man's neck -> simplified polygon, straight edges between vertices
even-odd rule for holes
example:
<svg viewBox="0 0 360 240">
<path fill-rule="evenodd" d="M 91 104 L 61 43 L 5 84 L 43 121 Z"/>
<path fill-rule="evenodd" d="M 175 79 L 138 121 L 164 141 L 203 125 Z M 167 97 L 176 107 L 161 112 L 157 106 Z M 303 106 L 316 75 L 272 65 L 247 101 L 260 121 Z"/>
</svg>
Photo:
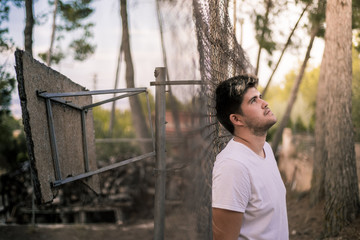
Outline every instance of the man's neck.
<svg viewBox="0 0 360 240">
<path fill-rule="evenodd" d="M 263 135 L 256 135 L 250 132 L 251 131 L 247 131 L 244 129 L 241 130 L 243 131 L 235 131 L 233 135 L 234 135 L 234 140 L 243 144 L 250 148 L 253 151 L 258 155 L 262 157 L 266 157 L 265 156 L 263 149 L 265 143 L 266 137 L 266 133 Z"/>
</svg>

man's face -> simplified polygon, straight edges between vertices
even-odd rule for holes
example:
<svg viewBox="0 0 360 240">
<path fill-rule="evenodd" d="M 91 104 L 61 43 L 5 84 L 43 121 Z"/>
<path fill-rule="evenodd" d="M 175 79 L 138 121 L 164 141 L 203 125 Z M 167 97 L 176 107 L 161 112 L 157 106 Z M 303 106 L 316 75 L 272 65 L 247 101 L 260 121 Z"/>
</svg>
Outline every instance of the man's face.
<svg viewBox="0 0 360 240">
<path fill-rule="evenodd" d="M 275 124 L 277 120 L 276 118 L 268 106 L 268 103 L 262 99 L 261 95 L 258 90 L 254 87 L 248 89 L 244 96 L 243 101 L 241 105 L 245 127 L 249 128 L 254 134 L 259 135 L 265 134 L 269 128 Z"/>
</svg>

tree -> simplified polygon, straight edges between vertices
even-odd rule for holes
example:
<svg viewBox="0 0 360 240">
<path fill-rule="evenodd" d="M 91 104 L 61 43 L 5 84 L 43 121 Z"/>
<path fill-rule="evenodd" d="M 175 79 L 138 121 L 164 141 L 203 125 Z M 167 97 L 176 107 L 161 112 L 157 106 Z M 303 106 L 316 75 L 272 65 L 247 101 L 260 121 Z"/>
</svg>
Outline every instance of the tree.
<svg viewBox="0 0 360 240">
<path fill-rule="evenodd" d="M 49 67 L 53 63 L 58 64 L 61 60 L 65 58 L 67 54 L 62 51 L 60 45 L 57 45 L 55 52 L 54 49 L 54 44 L 63 38 L 62 32 L 73 32 L 82 30 L 82 35 L 78 38 L 74 38 L 69 45 L 68 48 L 72 51 L 74 60 L 79 61 L 83 61 L 95 52 L 95 45 L 92 45 L 89 41 L 93 36 L 91 30 L 94 24 L 92 23 L 83 23 L 94 11 L 90 5 L 93 0 L 83 0 L 79 1 L 73 0 L 54 0 L 54 2 L 49 1 L 50 4 L 54 6 L 53 17 L 52 30 L 49 50 L 45 53 L 40 53 L 39 57 L 44 60 Z M 62 17 L 57 21 L 59 15 Z"/>
<path fill-rule="evenodd" d="M 124 60 L 126 64 L 125 75 L 127 88 L 135 88 L 134 77 L 134 71 L 131 52 L 130 43 L 130 37 L 128 24 L 127 5 L 127 0 L 120 0 L 120 12 L 122 23 L 122 43 L 124 54 Z M 133 96 L 129 98 L 129 101 L 132 115 L 132 119 L 136 134 L 137 138 L 149 138 L 149 131 L 144 119 L 146 119 L 142 111 L 141 103 L 140 102 L 138 96 Z M 152 151 L 152 144 L 144 143 L 142 146 L 142 152 L 148 152 Z"/>
<path fill-rule="evenodd" d="M 321 67 L 317 107 L 317 113 L 323 113 L 323 117 L 317 116 L 316 123 L 318 127 L 321 123 L 324 131 L 321 136 L 324 140 L 323 144 L 324 148 L 319 149 L 319 145 L 316 145 L 317 151 L 321 152 L 321 160 L 324 165 L 325 224 L 325 236 L 336 236 L 343 227 L 354 219 L 359 212 L 359 193 L 357 180 L 353 132 L 353 127 L 351 117 L 351 95 L 352 73 L 351 47 L 352 41 L 352 0 L 339 1 L 333 0 L 328 0 L 326 8 L 326 22 L 325 45 L 324 53 Z"/>
<path fill-rule="evenodd" d="M 259 45 L 259 46 L 256 63 L 255 74 L 256 75 L 258 74 L 262 50 L 264 49 L 269 53 L 271 54 L 276 48 L 276 44 L 275 43 L 272 39 L 272 31 L 270 27 L 271 25 L 271 14 L 275 7 L 275 4 L 273 0 L 264 0 L 265 12 L 265 14 L 260 14 L 256 13 L 255 16 L 255 21 L 256 39 Z"/>
<path fill-rule="evenodd" d="M 167 81 L 170 81 L 169 70 L 167 62 L 167 58 L 165 45 L 163 33 L 163 21 L 160 9 L 160 5 L 159 1 L 161 0 L 156 0 L 156 5 L 157 13 L 159 28 L 161 42 L 162 52 L 163 62 L 166 69 L 166 75 Z M 175 97 L 172 92 L 171 87 L 171 85 L 168 85 L 168 90 L 170 102 L 170 107 L 174 121 L 175 126 L 178 137 L 181 137 L 181 132 L 179 118 L 178 106 Z"/>
<path fill-rule="evenodd" d="M 13 91 L 15 84 L 15 79 L 8 73 L 4 70 L 4 66 L 0 66 L 0 124 L 1 122 L 1 118 L 2 116 L 10 114 L 10 109 L 9 109 L 11 101 L 11 92 Z"/>
<path fill-rule="evenodd" d="M 265 97 L 267 90 L 277 69 L 287 48 L 291 43 L 291 39 L 298 25 L 304 14 L 307 10 L 310 5 L 310 3 L 307 3 L 305 7 L 299 17 L 297 21 L 289 35 L 287 40 L 283 48 L 279 58 L 273 70 L 271 75 L 268 80 L 266 85 L 262 93 L 263 98 Z"/>
<path fill-rule="evenodd" d="M 115 75 L 114 88 L 115 89 L 117 89 L 119 78 L 121 64 L 123 52 L 123 48 L 122 43 L 120 43 L 118 55 L 117 62 L 117 66 Z M 112 107 L 110 119 L 109 132 L 109 133 L 110 138 L 113 134 L 113 132 L 115 120 L 116 100 L 112 102 Z M 116 95 L 114 92 L 113 97 L 116 97 Z"/>
<path fill-rule="evenodd" d="M 53 21 L 52 25 L 52 29 L 50 41 L 50 46 L 48 51 L 46 55 L 46 62 L 49 67 L 51 64 L 51 60 L 53 48 L 54 40 L 55 40 L 56 24 L 56 20 L 58 5 L 58 0 L 55 0 L 54 3 Z"/>
<path fill-rule="evenodd" d="M 299 88 L 304 75 L 308 60 L 309 60 L 314 40 L 320 31 L 322 22 L 323 22 L 324 11 L 325 1 L 319 1 L 315 11 L 310 13 L 311 30 L 309 43 L 302 65 L 294 83 L 285 113 L 281 120 L 271 144 L 273 151 L 276 153 L 279 144 L 282 138 L 283 129 L 286 127 L 289 121 L 291 112 L 294 104 L 296 100 Z"/>
<path fill-rule="evenodd" d="M 29 52 L 32 56 L 33 52 L 32 49 L 33 39 L 32 41 L 34 23 L 33 10 L 33 1 L 31 0 L 25 0 L 25 8 L 26 16 L 24 34 L 24 41 L 25 51 Z"/>
<path fill-rule="evenodd" d="M 20 161 L 26 160 L 26 154 L 25 137 L 22 131 L 21 132 L 20 122 L 16 120 L 12 117 L 10 109 L 11 99 L 11 94 L 14 89 L 15 85 L 15 80 L 10 73 L 6 72 L 4 65 L 0 66 L 0 134 L 0 167 L 4 168 L 9 171 L 13 170 L 17 168 Z"/>
<path fill-rule="evenodd" d="M 12 46 L 13 48 L 14 44 L 11 38 L 7 35 L 8 33 L 8 27 L 4 26 L 4 24 L 8 22 L 9 18 L 9 12 L 10 8 L 9 3 L 12 1 L 8 0 L 2 0 L 4 1 L 0 1 L 0 52 L 3 52 L 9 50 Z M 13 2 L 18 6 L 17 0 Z"/>
<path fill-rule="evenodd" d="M 325 198 L 325 169 L 324 167 L 327 161 L 328 156 L 327 149 L 325 145 L 326 130 L 323 123 L 328 121 L 327 117 L 325 114 L 325 109 L 326 108 L 322 107 L 327 105 L 328 89 L 324 86 L 327 86 L 327 79 L 325 75 L 326 70 L 324 65 L 325 63 L 324 60 L 321 64 L 321 68 L 320 75 L 318 83 L 318 88 L 316 100 L 316 106 L 315 137 L 315 148 L 314 159 L 312 183 L 311 182 L 310 201 L 313 206 Z M 355 39 L 354 37 L 355 50 L 358 43 L 356 39 L 356 31 L 360 28 L 360 24 L 358 16 L 360 15 L 359 1 L 352 1 L 352 28 L 355 29 Z M 354 88 L 353 89 L 354 95 L 355 97 L 359 94 L 357 93 L 356 76 L 353 81 Z M 355 103 L 357 103 L 354 97 L 353 99 L 355 110 L 358 105 Z M 354 121 L 356 119 L 356 111 L 352 113 Z M 355 127 L 357 126 L 355 121 Z"/>
</svg>

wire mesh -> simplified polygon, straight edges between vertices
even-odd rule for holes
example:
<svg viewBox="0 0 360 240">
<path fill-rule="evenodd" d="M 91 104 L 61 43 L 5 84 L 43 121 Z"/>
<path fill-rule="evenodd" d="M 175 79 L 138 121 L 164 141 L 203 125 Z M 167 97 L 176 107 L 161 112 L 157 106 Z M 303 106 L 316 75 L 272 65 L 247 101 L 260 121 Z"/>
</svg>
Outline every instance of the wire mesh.
<svg viewBox="0 0 360 240">
<path fill-rule="evenodd" d="M 253 73 L 254 69 L 249 62 L 242 48 L 238 43 L 228 14 L 229 0 L 194 0 L 192 1 L 160 1 L 159 5 L 166 50 L 170 48 L 170 54 L 167 55 L 167 63 L 169 80 L 186 79 L 201 79 L 203 84 L 199 87 L 191 86 L 172 86 L 171 91 L 187 97 L 186 110 L 179 108 L 176 116 L 171 114 L 170 108 L 175 107 L 169 105 L 168 115 L 166 116 L 167 126 L 167 179 L 166 200 L 167 208 L 172 209 L 167 212 L 166 232 L 181 227 L 184 239 L 212 239 L 211 224 L 211 192 L 212 170 L 215 157 L 230 138 L 230 134 L 219 125 L 216 119 L 214 91 L 218 83 L 230 77 L 243 73 Z M 175 128 L 174 117 L 180 118 L 180 128 Z M 173 217 L 186 221 L 180 224 Z M 169 233 L 165 233 L 165 238 L 170 237 Z"/>
<path fill-rule="evenodd" d="M 230 77 L 243 73 L 252 73 L 253 69 L 242 48 L 238 43 L 228 14 L 229 1 L 225 0 L 213 0 L 207 1 L 193 0 L 193 10 L 196 27 L 200 65 L 201 78 L 205 83 L 201 92 L 201 98 L 206 108 L 203 108 L 205 112 L 206 117 L 201 123 L 204 127 L 203 136 L 205 144 L 202 146 L 200 157 L 198 163 L 200 170 L 197 184 L 200 191 L 198 191 L 200 202 L 199 202 L 197 218 L 198 223 L 198 236 L 204 239 L 211 239 L 211 181 L 213 164 L 216 156 L 229 139 L 229 133 L 224 130 L 216 121 L 215 102 L 214 91 L 218 83 Z"/>
</svg>

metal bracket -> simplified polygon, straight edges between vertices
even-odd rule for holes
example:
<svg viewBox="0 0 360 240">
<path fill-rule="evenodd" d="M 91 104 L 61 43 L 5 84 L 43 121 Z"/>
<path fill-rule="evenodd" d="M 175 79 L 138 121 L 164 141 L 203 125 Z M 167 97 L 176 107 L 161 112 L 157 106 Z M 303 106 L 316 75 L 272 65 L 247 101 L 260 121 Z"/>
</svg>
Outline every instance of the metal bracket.
<svg viewBox="0 0 360 240">
<path fill-rule="evenodd" d="M 85 91 L 61 93 L 47 93 L 49 92 L 39 90 L 36 92 L 37 96 L 45 99 L 49 127 L 51 148 L 55 174 L 55 181 L 51 183 L 51 187 L 57 187 L 66 183 L 67 183 L 89 177 L 93 175 L 119 167 L 136 161 L 155 156 L 155 141 L 151 117 L 150 106 L 147 89 L 145 88 L 130 88 L 126 89 L 115 89 L 107 90 Z M 127 97 L 136 95 L 141 93 L 146 93 L 148 110 L 148 115 L 152 137 L 153 147 L 154 151 L 143 155 L 132 158 L 92 171 L 89 170 L 88 150 L 86 134 L 86 119 L 85 115 L 89 109 L 100 105 L 118 100 Z M 82 143 L 84 154 L 84 169 L 85 173 L 63 179 L 61 173 L 57 144 L 52 111 L 51 101 L 70 107 L 81 112 Z M 63 99 L 67 97 L 76 97 L 97 95 L 110 94 L 115 94 L 118 93 L 122 93 L 122 95 L 114 97 L 95 103 L 83 106 L 79 106 Z"/>
</svg>

